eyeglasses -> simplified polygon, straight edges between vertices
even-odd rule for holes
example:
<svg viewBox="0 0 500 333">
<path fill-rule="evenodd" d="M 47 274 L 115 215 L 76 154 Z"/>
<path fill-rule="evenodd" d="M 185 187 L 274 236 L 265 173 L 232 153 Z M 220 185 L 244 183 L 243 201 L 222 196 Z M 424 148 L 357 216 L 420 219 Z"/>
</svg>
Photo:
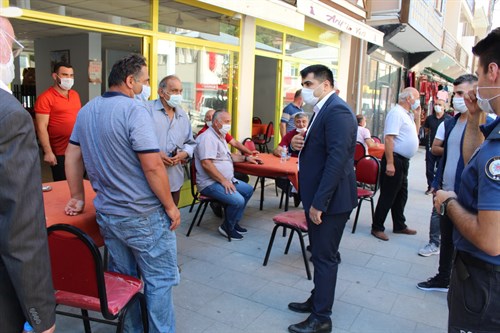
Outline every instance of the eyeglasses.
<svg viewBox="0 0 500 333">
<path fill-rule="evenodd" d="M 18 57 L 20 55 L 24 48 L 24 46 L 12 36 L 6 32 L 2 30 L 1 33 L 1 35 L 8 45 L 11 45 L 12 43 L 12 53 L 14 58 Z"/>
</svg>

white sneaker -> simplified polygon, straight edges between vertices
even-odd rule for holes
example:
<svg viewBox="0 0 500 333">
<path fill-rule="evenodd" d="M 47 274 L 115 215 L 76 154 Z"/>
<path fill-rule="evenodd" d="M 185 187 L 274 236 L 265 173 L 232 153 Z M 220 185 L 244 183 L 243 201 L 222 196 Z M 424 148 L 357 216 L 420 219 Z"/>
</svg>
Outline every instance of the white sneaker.
<svg viewBox="0 0 500 333">
<path fill-rule="evenodd" d="M 418 251 L 419 256 L 428 257 L 432 255 L 439 255 L 440 253 L 440 249 L 434 244 L 433 243 L 429 243 L 423 248 Z"/>
</svg>

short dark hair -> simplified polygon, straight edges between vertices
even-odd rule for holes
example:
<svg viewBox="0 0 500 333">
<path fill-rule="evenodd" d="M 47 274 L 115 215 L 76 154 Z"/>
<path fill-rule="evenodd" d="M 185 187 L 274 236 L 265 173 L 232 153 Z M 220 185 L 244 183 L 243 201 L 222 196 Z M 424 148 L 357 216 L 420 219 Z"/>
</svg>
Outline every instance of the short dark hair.
<svg viewBox="0 0 500 333">
<path fill-rule="evenodd" d="M 364 117 L 362 114 L 358 114 L 357 116 L 356 114 L 356 118 L 358 125 L 360 125 Z"/>
<path fill-rule="evenodd" d="M 454 87 L 455 86 L 457 86 L 461 84 L 466 82 L 472 84 L 473 84 L 478 81 L 478 79 L 475 75 L 469 74 L 465 74 L 460 76 L 453 82 Z"/>
<path fill-rule="evenodd" d="M 60 68 L 61 67 L 72 68 L 74 67 L 70 64 L 65 62 L 59 62 L 55 64 L 53 68 L 53 73 L 57 73 Z"/>
<path fill-rule="evenodd" d="M 488 69 L 488 65 L 491 63 L 495 63 L 500 67 L 500 54 L 499 50 L 500 40 L 500 27 L 490 32 L 486 37 L 478 42 L 472 49 L 473 54 L 479 57 L 480 62 L 484 73 L 487 73 Z"/>
<path fill-rule="evenodd" d="M 334 82 L 333 75 L 332 71 L 327 67 L 323 65 L 317 64 L 315 65 L 311 65 L 301 70 L 300 73 L 302 78 L 305 78 L 309 73 L 313 73 L 315 78 L 321 81 L 329 81 L 332 87 L 334 86 Z"/>
<path fill-rule="evenodd" d="M 139 75 L 141 71 L 143 66 L 146 66 L 146 59 L 142 55 L 136 54 L 130 54 L 121 59 L 114 64 L 109 75 L 108 80 L 108 87 L 118 86 L 125 82 L 126 78 L 132 74 L 137 80 Z"/>
<path fill-rule="evenodd" d="M 295 100 L 301 96 L 302 89 L 300 89 L 296 91 L 294 95 L 294 100 Z"/>
</svg>

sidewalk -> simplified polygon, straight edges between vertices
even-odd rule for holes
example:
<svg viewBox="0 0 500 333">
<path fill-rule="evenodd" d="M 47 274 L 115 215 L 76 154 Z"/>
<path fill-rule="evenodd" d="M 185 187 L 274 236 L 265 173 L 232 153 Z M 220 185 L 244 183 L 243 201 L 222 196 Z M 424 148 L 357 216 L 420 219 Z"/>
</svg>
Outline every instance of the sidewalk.
<svg viewBox="0 0 500 333">
<path fill-rule="evenodd" d="M 216 230 L 221 221 L 208 209 L 200 226 L 193 229 L 190 237 L 185 236 L 195 212 L 189 214 L 189 207 L 181 209 L 182 224 L 178 231 L 178 258 L 182 271 L 180 285 L 173 290 L 177 322 L 177 333 L 211 332 L 215 333 L 260 332 L 287 332 L 288 325 L 304 320 L 308 316 L 288 311 L 287 304 L 292 301 L 306 301 L 313 286 L 312 281 L 307 280 L 298 240 L 293 241 L 288 255 L 283 254 L 286 242 L 278 232 L 268 266 L 262 266 L 263 260 L 273 226 L 272 217 L 282 211 L 278 209 L 279 199 L 275 193 L 274 184 L 266 187 L 264 211 L 259 211 L 259 192 L 252 197 L 241 225 L 249 229 L 243 241 L 227 242 Z M 417 251 L 428 242 L 429 219 L 432 206 L 432 198 L 423 194 L 426 189 L 424 152 L 421 148 L 410 164 L 409 197 L 406 209 L 407 224 L 418 231 L 417 236 L 397 235 L 392 233 L 392 223 L 389 216 L 385 225 L 390 241 L 383 242 L 370 235 L 371 220 L 369 203 L 363 203 L 356 233 L 351 235 L 352 220 L 348 221 L 340 247 L 342 262 L 339 269 L 335 300 L 332 317 L 335 333 L 354 332 L 446 332 L 448 311 L 445 292 L 424 292 L 417 289 L 416 284 L 432 276 L 437 272 L 438 256 L 425 258 L 417 255 Z M 57 316 L 58 332 L 83 332 L 83 325 L 80 320 Z M 94 325 L 95 332 L 112 332 L 114 328 L 100 324 Z"/>
</svg>

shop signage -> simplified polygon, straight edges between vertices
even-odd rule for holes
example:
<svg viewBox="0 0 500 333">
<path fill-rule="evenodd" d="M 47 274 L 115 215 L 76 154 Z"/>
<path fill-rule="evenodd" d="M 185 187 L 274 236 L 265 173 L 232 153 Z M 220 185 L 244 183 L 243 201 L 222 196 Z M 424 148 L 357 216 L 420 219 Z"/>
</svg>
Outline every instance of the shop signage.
<svg viewBox="0 0 500 333">
<path fill-rule="evenodd" d="M 264 20 L 302 31 L 304 30 L 304 25 L 305 19 L 304 15 L 298 13 L 294 7 L 279 0 L 228 0 L 198 0 L 202 2 L 239 13 Z"/>
<path fill-rule="evenodd" d="M 325 24 L 333 28 L 344 32 L 356 37 L 380 46 L 383 46 L 383 41 L 384 33 L 333 8 L 317 0 L 297 0 L 297 8 L 298 12 Z"/>
<path fill-rule="evenodd" d="M 94 84 L 98 84 L 102 82 L 102 61 L 98 60 L 89 60 L 88 74 L 89 76 L 89 82 Z"/>
</svg>

